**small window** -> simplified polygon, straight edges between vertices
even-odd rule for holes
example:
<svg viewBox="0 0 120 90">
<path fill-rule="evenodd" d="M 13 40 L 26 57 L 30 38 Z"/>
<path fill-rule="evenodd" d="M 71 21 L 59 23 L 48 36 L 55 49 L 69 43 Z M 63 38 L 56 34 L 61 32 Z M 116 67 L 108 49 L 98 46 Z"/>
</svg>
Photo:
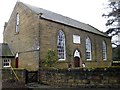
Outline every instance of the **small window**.
<svg viewBox="0 0 120 90">
<path fill-rule="evenodd" d="M 11 61 L 10 59 L 4 59 L 3 62 L 3 67 L 10 67 Z"/>
<path fill-rule="evenodd" d="M 73 35 L 73 43 L 80 44 L 80 36 L 78 35 Z"/>
<path fill-rule="evenodd" d="M 16 21 L 15 32 L 18 33 L 19 31 L 19 14 L 17 12 L 16 17 Z"/>
<path fill-rule="evenodd" d="M 91 55 L 91 42 L 89 37 L 87 37 L 86 40 L 86 57 L 87 61 L 90 61 L 92 56 Z"/>
<path fill-rule="evenodd" d="M 105 41 L 103 41 L 102 46 L 103 59 L 104 60 L 108 59 L 107 58 L 107 50 Z"/>
</svg>

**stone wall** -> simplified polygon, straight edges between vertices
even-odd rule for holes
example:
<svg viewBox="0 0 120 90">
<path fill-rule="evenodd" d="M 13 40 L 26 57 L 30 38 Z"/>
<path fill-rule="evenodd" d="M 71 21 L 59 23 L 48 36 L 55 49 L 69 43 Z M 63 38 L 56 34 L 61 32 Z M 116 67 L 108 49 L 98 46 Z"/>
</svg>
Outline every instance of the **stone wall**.
<svg viewBox="0 0 120 90">
<path fill-rule="evenodd" d="M 0 70 L 1 72 L 2 70 L 2 86 L 3 90 L 6 89 L 4 90 L 8 89 L 12 88 L 10 89 L 15 88 L 19 88 L 17 89 L 22 88 L 26 88 L 25 83 L 26 85 L 26 70 L 22 69 L 14 69 L 15 75 L 11 69 L 4 69 Z M 17 75 L 18 79 L 16 78 L 15 73 Z"/>
<path fill-rule="evenodd" d="M 120 67 L 116 68 L 109 67 L 109 68 L 107 67 L 105 68 L 89 68 L 73 69 L 69 70 L 65 69 L 58 69 L 60 70 L 55 69 L 51 69 L 43 70 L 41 78 L 42 79 L 42 83 L 54 86 L 65 87 L 120 87 L 120 71 L 119 73 Z"/>
<path fill-rule="evenodd" d="M 113 88 L 113 87 L 118 88 L 120 88 L 120 67 L 104 67 L 100 68 L 88 68 L 72 69 L 51 69 L 53 68 L 46 69 L 42 69 L 41 73 L 40 71 L 40 76 L 38 81 L 39 81 L 40 85 L 46 84 L 46 85 L 54 87 L 86 87 L 84 88 L 90 87 L 88 88 L 92 87 Z M 27 84 L 26 74 L 26 70 L 24 69 L 14 69 L 15 72 L 19 79 L 18 81 L 15 76 L 11 69 L 2 69 L 2 88 L 27 88 L 26 84 Z"/>
</svg>

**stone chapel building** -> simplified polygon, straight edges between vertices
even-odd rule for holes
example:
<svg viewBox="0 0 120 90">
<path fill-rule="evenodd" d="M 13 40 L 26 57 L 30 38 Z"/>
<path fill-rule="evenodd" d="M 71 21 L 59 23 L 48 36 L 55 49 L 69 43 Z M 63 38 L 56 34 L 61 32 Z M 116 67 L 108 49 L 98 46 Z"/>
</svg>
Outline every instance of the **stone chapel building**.
<svg viewBox="0 0 120 90">
<path fill-rule="evenodd" d="M 17 2 L 11 15 L 9 20 L 5 25 L 4 31 L 3 34 L 4 39 L 3 41 L 8 44 L 10 48 L 13 52 L 16 57 L 18 58 L 16 63 L 19 69 L 20 68 L 24 68 L 30 70 L 38 70 L 40 65 L 41 67 L 42 65 L 41 61 L 42 62 L 44 62 L 45 56 L 47 53 L 49 49 L 55 50 L 56 51 L 58 56 L 58 61 L 56 65 L 55 63 L 55 67 L 60 68 L 68 68 L 68 63 L 71 63 L 72 67 L 73 68 L 77 68 L 81 67 L 82 63 L 85 63 L 85 66 L 88 67 L 106 66 L 110 66 L 111 64 L 112 51 L 111 38 L 102 32 L 98 30 L 92 26 L 75 20 L 65 16 L 60 15 L 50 11 L 46 10 L 20 2 Z"/>
</svg>

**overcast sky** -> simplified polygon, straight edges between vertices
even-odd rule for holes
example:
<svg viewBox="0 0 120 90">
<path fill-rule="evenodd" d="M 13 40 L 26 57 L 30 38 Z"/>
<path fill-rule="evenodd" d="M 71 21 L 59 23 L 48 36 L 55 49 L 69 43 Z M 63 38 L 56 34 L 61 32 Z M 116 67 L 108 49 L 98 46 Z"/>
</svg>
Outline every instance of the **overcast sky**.
<svg viewBox="0 0 120 90">
<path fill-rule="evenodd" d="M 105 11 L 105 5 L 103 4 L 106 4 L 108 0 L 19 0 L 22 2 L 35 6 L 45 9 L 52 11 L 56 13 L 61 14 L 68 17 L 72 18 L 81 22 L 89 24 L 93 26 L 101 31 L 105 31 L 108 29 L 105 27 L 106 19 L 102 17 L 102 15 Z M 0 4 L 0 43 L 4 41 L 2 41 L 3 38 L 2 37 L 4 26 L 4 22 L 7 22 L 9 19 L 15 5 L 18 0 L 2 0 Z"/>
</svg>

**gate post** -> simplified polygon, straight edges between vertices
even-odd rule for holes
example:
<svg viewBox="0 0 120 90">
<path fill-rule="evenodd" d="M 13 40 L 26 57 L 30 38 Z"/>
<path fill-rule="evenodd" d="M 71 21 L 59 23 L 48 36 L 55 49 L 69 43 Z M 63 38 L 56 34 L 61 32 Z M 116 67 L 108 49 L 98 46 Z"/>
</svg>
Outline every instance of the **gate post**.
<svg viewBox="0 0 120 90">
<path fill-rule="evenodd" d="M 25 81 L 26 85 L 28 82 L 28 72 L 29 71 L 25 70 Z"/>
</svg>

